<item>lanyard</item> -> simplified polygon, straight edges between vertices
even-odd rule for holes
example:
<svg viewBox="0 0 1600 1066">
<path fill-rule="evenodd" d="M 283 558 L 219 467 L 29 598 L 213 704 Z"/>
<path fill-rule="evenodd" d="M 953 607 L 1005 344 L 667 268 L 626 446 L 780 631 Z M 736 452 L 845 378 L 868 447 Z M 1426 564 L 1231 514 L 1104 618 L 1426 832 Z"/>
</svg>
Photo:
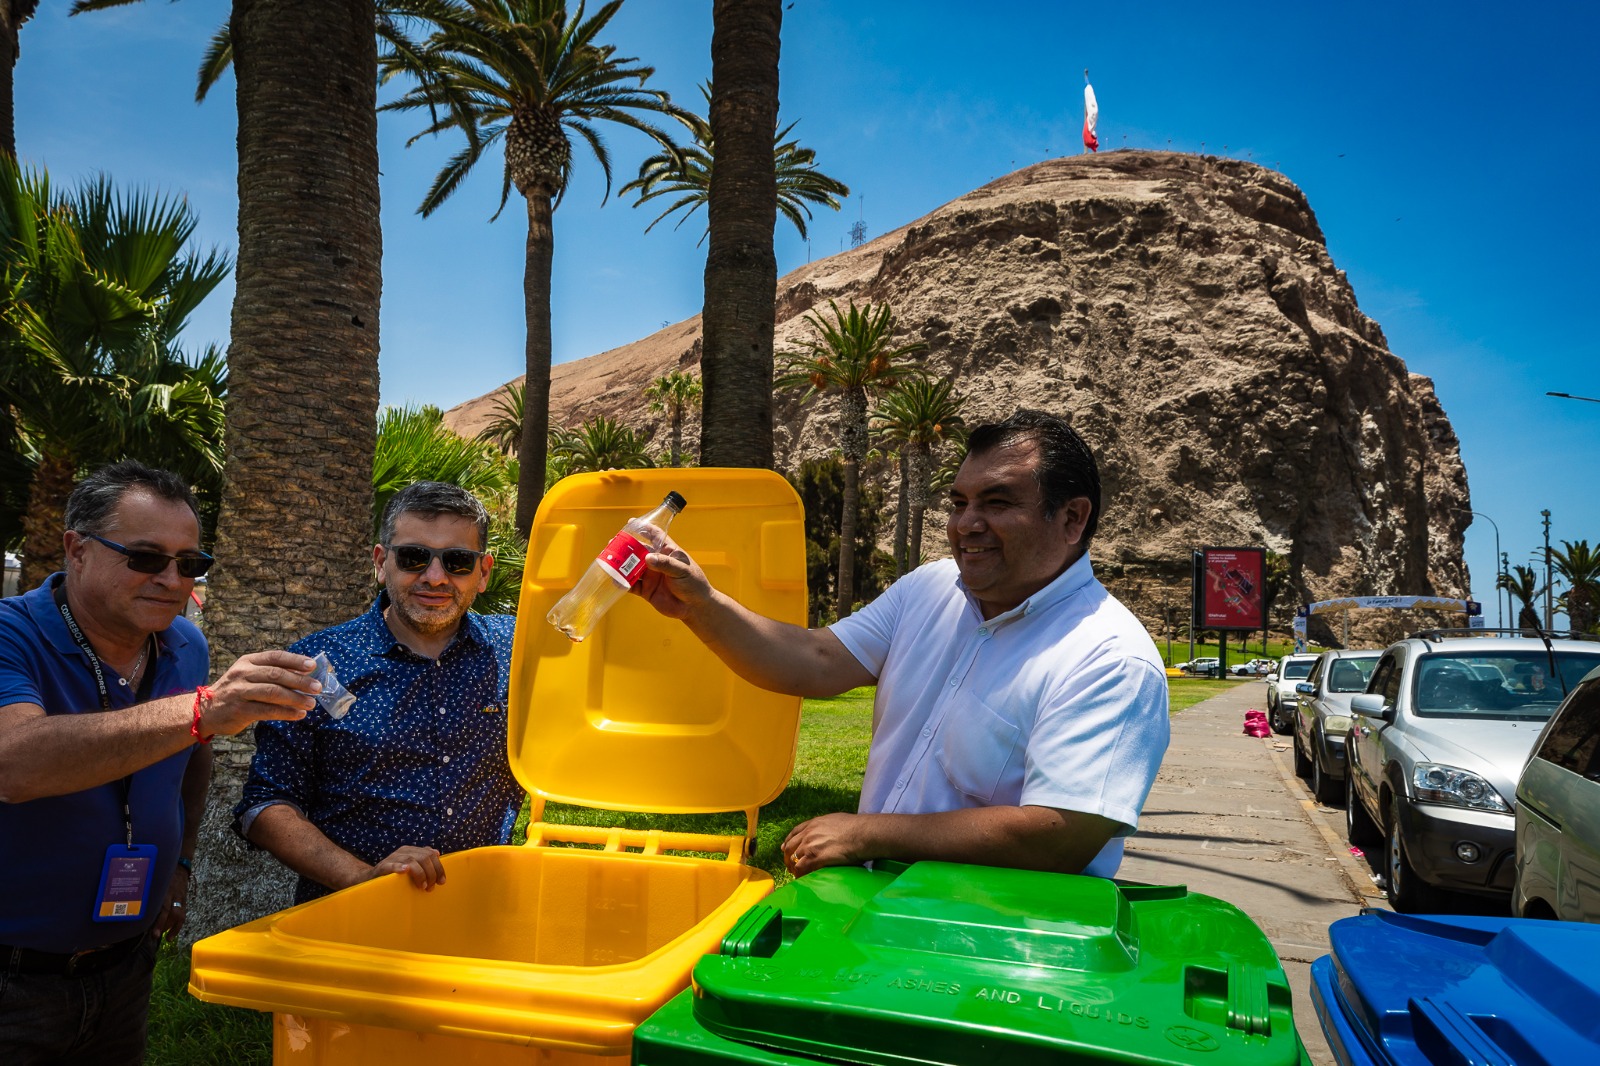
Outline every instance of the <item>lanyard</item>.
<svg viewBox="0 0 1600 1066">
<path fill-rule="evenodd" d="M 109 691 L 99 657 L 72 615 L 65 593 L 65 579 L 52 587 L 52 595 L 68 631 L 88 659 L 95 679 L 102 713 L 112 709 Z M 133 834 L 131 820 L 131 788 L 132 774 L 124 777 L 121 782 L 121 799 L 125 825 L 126 840 L 129 847 L 133 847 Z M 135 694 L 135 702 L 147 700 L 151 693 L 155 665 L 152 660 Z"/>
</svg>

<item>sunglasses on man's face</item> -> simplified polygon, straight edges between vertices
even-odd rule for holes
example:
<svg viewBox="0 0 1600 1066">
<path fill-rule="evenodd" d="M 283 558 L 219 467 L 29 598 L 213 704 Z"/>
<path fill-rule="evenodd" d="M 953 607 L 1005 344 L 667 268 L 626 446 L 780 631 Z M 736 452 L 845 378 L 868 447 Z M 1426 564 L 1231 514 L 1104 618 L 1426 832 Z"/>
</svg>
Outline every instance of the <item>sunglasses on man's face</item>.
<svg viewBox="0 0 1600 1066">
<path fill-rule="evenodd" d="M 148 550 L 132 549 L 91 533 L 84 533 L 87 537 L 125 556 L 126 565 L 130 570 L 145 574 L 162 574 L 169 564 L 176 564 L 177 573 L 181 578 L 193 579 L 205 575 L 215 561 L 212 556 L 203 552 L 174 556 Z"/>
<path fill-rule="evenodd" d="M 437 549 L 418 545 L 389 545 L 388 551 L 398 570 L 409 573 L 420 573 L 427 570 L 435 558 L 439 559 L 445 573 L 456 576 L 464 576 L 474 573 L 478 568 L 479 561 L 488 553 L 458 548 Z"/>
</svg>

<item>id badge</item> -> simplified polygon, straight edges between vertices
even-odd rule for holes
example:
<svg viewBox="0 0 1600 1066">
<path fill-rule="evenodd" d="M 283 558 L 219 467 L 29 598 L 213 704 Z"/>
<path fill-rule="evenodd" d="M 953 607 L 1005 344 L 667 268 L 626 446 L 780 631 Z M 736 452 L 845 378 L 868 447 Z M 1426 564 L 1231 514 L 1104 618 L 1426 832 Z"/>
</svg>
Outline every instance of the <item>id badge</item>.
<svg viewBox="0 0 1600 1066">
<path fill-rule="evenodd" d="M 155 845 L 130 845 L 118 843 L 108 846 L 99 888 L 92 917 L 94 921 L 110 922 L 139 920 L 146 916 L 150 881 L 158 850 Z"/>
</svg>

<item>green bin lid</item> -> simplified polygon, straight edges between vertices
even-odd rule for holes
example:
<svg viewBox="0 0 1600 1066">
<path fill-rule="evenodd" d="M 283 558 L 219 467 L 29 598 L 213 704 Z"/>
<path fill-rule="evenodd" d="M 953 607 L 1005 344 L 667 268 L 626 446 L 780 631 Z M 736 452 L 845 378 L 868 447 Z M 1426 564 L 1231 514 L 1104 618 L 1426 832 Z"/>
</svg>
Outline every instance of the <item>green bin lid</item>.
<svg viewBox="0 0 1600 1066">
<path fill-rule="evenodd" d="M 1235 906 L 1179 887 L 1142 886 L 1096 878 L 925 861 L 897 869 L 834 868 L 816 872 L 775 892 L 741 919 L 723 940 L 722 955 L 704 957 L 693 972 L 693 1017 L 713 1038 L 814 1058 L 870 1064 L 987 1062 L 1073 1064 L 1297 1064 L 1308 1061 L 1292 1022 L 1290 989 L 1274 950 L 1260 929 Z"/>
</svg>

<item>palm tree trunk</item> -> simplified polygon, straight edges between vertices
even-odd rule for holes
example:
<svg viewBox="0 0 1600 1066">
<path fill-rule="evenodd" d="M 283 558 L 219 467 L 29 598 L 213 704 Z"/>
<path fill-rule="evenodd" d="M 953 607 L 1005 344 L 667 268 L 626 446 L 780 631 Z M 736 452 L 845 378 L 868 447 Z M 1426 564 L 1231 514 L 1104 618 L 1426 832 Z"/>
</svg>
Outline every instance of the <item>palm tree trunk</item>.
<svg viewBox="0 0 1600 1066">
<path fill-rule="evenodd" d="M 526 330 L 524 414 L 518 456 L 520 465 L 516 517 L 516 527 L 525 541 L 543 493 L 547 461 L 552 340 L 550 302 L 553 254 L 553 196 L 536 189 L 527 194 L 528 233 L 526 238 L 524 289 Z"/>
<path fill-rule="evenodd" d="M 64 508 L 76 480 L 77 465 L 72 456 L 47 450 L 41 457 L 30 482 L 27 508 L 23 516 L 24 541 L 22 567 L 19 577 L 19 591 L 31 590 L 52 573 L 64 567 Z"/>
<path fill-rule="evenodd" d="M 907 562 L 909 553 L 908 536 L 910 505 L 909 495 L 910 485 L 910 458 L 907 444 L 902 444 L 899 453 L 899 497 L 896 510 L 896 522 L 894 536 L 894 558 L 897 577 L 903 575 L 911 569 Z"/>
<path fill-rule="evenodd" d="M 0 0 L 0 150 L 11 156 L 16 156 L 14 122 L 14 83 L 15 67 L 20 51 L 20 28 L 34 13 L 39 0 Z"/>
<path fill-rule="evenodd" d="M 714 0 L 713 79 L 710 124 L 717 153 L 708 195 L 709 242 L 704 276 L 701 463 L 708 466 L 771 467 L 773 459 L 772 391 L 776 277 L 773 235 L 778 207 L 773 143 L 778 107 L 781 0 Z"/>
<path fill-rule="evenodd" d="M 844 482 L 842 496 L 838 574 L 836 588 L 836 617 L 843 619 L 852 612 L 854 592 L 855 548 L 859 491 L 859 463 L 847 457 L 843 464 Z"/>
<path fill-rule="evenodd" d="M 866 457 L 868 421 L 867 397 L 864 387 L 856 386 L 842 390 L 840 408 L 840 440 L 844 472 L 843 505 L 840 527 L 840 551 L 837 587 L 837 617 L 842 618 L 850 614 L 853 606 L 857 516 L 859 493 L 859 470 Z"/>
<path fill-rule="evenodd" d="M 683 408 L 682 404 L 673 404 L 671 411 L 670 421 L 671 429 L 671 440 L 670 465 L 674 468 L 680 467 L 682 432 Z"/>
<path fill-rule="evenodd" d="M 238 105 L 239 239 L 229 361 L 227 471 L 206 620 L 215 672 L 246 652 L 277 647 L 361 612 L 370 598 L 372 471 L 376 427 L 381 256 L 376 119 L 375 0 L 234 0 L 231 23 Z M 228 826 L 254 746 L 249 730 L 237 738 L 218 738 L 208 809 L 196 862 L 197 888 L 183 933 L 186 942 L 285 905 L 291 878 L 264 853 L 248 853 Z"/>
<path fill-rule="evenodd" d="M 927 443 L 910 444 L 911 456 L 911 526 L 907 566 L 908 571 L 916 569 L 921 562 L 924 519 L 929 497 L 931 450 Z"/>
</svg>

